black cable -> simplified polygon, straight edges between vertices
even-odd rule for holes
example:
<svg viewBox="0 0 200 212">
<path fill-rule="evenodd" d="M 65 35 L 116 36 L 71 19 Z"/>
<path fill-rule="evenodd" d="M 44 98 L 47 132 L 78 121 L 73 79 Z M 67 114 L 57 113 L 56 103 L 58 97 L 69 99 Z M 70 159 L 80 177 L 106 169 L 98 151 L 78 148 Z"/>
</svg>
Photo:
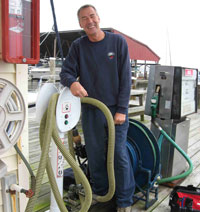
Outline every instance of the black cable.
<svg viewBox="0 0 200 212">
<path fill-rule="evenodd" d="M 64 59 L 63 54 L 62 47 L 60 37 L 58 30 L 56 19 L 55 11 L 54 6 L 53 0 L 50 0 L 52 11 L 54 22 L 54 26 L 56 34 L 58 44 L 60 53 L 61 55 L 62 63 L 63 61 L 63 57 Z"/>
</svg>

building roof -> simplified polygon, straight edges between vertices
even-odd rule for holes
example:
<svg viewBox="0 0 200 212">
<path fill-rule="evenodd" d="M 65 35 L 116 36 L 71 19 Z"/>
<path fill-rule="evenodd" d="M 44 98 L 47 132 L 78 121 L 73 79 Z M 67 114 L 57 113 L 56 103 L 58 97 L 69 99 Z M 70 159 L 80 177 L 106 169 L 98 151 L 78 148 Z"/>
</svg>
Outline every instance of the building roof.
<svg viewBox="0 0 200 212">
<path fill-rule="evenodd" d="M 118 30 L 111 28 L 105 28 L 101 29 L 103 30 L 115 33 L 124 36 L 127 42 L 129 50 L 130 59 L 135 60 L 153 61 L 157 63 L 160 59 L 160 57 L 155 53 L 146 45 L 141 42 L 136 40 L 125 34 L 118 31 Z M 52 32 L 48 33 L 41 33 L 40 38 L 40 44 L 41 42 L 40 51 L 41 55 L 39 56 L 42 58 L 49 57 L 53 57 L 54 55 L 54 49 L 55 44 L 54 39 L 55 41 L 56 36 L 55 32 Z M 73 30 L 71 31 L 60 31 L 59 33 L 61 41 L 63 52 L 64 58 L 67 54 L 70 46 L 73 41 L 78 38 L 85 34 L 83 30 Z M 57 46 L 56 57 L 61 57 Z"/>
<path fill-rule="evenodd" d="M 126 40 L 128 45 L 130 58 L 133 60 L 141 60 L 150 61 L 154 61 L 158 63 L 160 59 L 160 57 L 154 52 L 148 46 L 141 42 L 125 34 L 118 31 L 119 30 L 111 29 L 112 32 L 116 34 L 120 34 L 125 37 Z"/>
</svg>

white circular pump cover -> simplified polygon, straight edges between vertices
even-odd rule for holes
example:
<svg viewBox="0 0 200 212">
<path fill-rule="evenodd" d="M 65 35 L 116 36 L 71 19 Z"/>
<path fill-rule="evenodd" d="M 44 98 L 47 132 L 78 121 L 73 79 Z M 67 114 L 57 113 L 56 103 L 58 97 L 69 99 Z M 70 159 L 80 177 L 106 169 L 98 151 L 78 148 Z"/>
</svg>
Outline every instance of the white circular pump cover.
<svg viewBox="0 0 200 212">
<path fill-rule="evenodd" d="M 54 84 L 52 83 L 45 83 L 41 88 L 38 94 L 36 102 L 36 120 L 39 124 L 47 108 L 51 97 L 54 93 L 58 93 L 58 91 Z"/>
<path fill-rule="evenodd" d="M 56 110 L 56 119 L 58 130 L 62 133 L 64 133 L 70 130 L 75 127 L 78 122 L 80 118 L 81 110 L 81 102 L 79 97 L 74 96 L 71 92 L 69 88 L 65 87 L 61 92 L 58 99 Z"/>
</svg>

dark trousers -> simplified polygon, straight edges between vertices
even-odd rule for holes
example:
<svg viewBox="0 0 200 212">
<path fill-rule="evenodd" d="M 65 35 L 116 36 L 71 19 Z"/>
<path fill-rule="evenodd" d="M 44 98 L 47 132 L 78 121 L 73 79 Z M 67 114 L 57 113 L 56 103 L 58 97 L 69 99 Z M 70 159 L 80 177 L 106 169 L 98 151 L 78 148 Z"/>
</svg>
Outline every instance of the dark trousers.
<svg viewBox="0 0 200 212">
<path fill-rule="evenodd" d="M 86 150 L 88 158 L 89 168 L 92 184 L 92 188 L 94 193 L 99 195 L 103 195 L 107 193 L 108 187 L 108 182 L 106 162 L 107 148 L 108 135 L 107 130 L 107 123 L 106 119 L 104 115 L 100 110 L 95 107 L 89 105 L 83 104 L 82 109 L 82 125 L 86 146 Z M 114 164 L 116 184 L 116 190 L 115 194 L 117 206 L 120 207 L 126 207 L 132 205 L 133 201 L 132 197 L 134 193 L 135 187 L 135 182 L 126 146 L 127 132 L 129 124 L 128 123 L 128 117 L 125 123 L 121 125 L 115 125 L 115 149 Z M 114 117 L 116 111 L 116 107 L 109 107 L 110 110 Z"/>
</svg>

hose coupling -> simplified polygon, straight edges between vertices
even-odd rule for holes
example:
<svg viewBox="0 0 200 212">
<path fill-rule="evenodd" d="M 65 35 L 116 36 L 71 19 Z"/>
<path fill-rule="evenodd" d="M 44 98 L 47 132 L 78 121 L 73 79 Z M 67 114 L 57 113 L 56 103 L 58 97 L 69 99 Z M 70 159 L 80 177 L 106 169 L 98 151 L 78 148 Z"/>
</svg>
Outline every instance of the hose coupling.
<svg viewBox="0 0 200 212">
<path fill-rule="evenodd" d="M 71 184 L 69 187 L 68 193 L 68 197 L 73 200 L 78 199 L 78 195 L 81 193 L 83 193 L 83 186 L 80 184 L 74 185 L 76 184 Z"/>
<path fill-rule="evenodd" d="M 24 190 L 24 192 L 21 192 L 25 194 L 27 198 L 30 198 L 34 196 L 34 193 L 32 189 L 28 189 L 30 190 Z"/>
<path fill-rule="evenodd" d="M 76 155 L 82 158 L 83 159 L 87 157 L 85 146 L 85 144 L 84 146 L 81 142 L 81 136 L 80 136 L 78 131 L 77 128 L 74 128 L 72 132 L 73 137 L 73 141 L 75 144 L 75 148 L 74 148 Z"/>
<path fill-rule="evenodd" d="M 7 191 L 12 194 L 16 194 L 16 192 L 23 193 L 25 194 L 27 198 L 31 198 L 34 194 L 34 191 L 33 193 L 32 189 L 27 190 L 16 184 L 13 184 L 9 187 L 11 188 Z"/>
<path fill-rule="evenodd" d="M 73 141 L 76 145 L 80 145 L 81 143 L 81 136 L 80 136 L 77 128 L 74 128 L 72 132 L 73 140 Z"/>
</svg>

